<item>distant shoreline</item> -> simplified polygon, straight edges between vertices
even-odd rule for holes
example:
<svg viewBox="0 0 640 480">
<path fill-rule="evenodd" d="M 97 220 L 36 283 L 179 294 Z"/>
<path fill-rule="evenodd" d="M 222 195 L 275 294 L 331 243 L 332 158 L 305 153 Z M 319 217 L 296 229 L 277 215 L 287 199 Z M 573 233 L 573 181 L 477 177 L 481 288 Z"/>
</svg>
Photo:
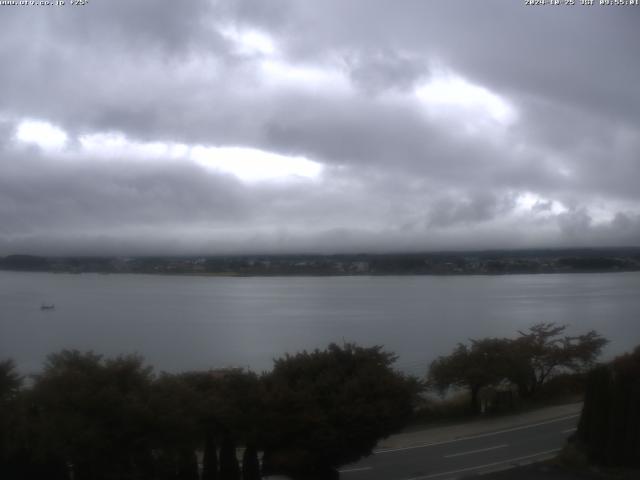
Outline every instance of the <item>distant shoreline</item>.
<svg viewBox="0 0 640 480">
<path fill-rule="evenodd" d="M 0 259 L 0 270 L 11 271 L 33 271 L 76 274 L 81 273 L 124 273 L 201 276 L 216 277 L 312 277 L 430 275 L 434 276 L 536 274 L 579 273 L 607 273 L 640 271 L 640 247 L 628 248 L 495 251 L 419 253 L 402 254 L 264 255 L 191 256 L 89 257 L 50 257 L 27 255 L 10 255 Z"/>
<path fill-rule="evenodd" d="M 39 269 L 17 269 L 0 267 L 0 272 L 25 273 L 45 273 L 67 275 L 91 274 L 96 275 L 144 275 L 180 277 L 239 278 L 278 277 L 276 278 L 293 277 L 384 277 L 396 276 L 400 277 L 419 276 L 444 277 L 479 276 L 490 277 L 520 275 L 547 275 L 570 274 L 597 274 L 620 273 L 633 273 L 640 272 L 640 268 L 612 269 L 570 269 L 541 271 L 537 270 L 526 270 L 495 272 L 469 271 L 451 272 L 338 272 L 315 273 L 311 272 L 275 272 L 271 273 L 261 272 L 200 272 L 142 271 L 103 271 L 87 270 L 79 271 Z"/>
</svg>

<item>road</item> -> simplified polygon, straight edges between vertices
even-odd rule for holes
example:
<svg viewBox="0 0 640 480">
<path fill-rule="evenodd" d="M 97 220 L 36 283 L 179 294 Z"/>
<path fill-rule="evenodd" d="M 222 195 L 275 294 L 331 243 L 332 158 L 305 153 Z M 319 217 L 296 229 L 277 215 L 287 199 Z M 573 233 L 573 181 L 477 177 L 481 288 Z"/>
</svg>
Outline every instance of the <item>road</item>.
<svg viewBox="0 0 640 480">
<path fill-rule="evenodd" d="M 451 440 L 423 445 L 377 451 L 370 457 L 341 469 L 341 480 L 446 480 L 506 468 L 512 465 L 522 464 L 545 459 L 555 455 L 563 446 L 567 438 L 575 429 L 579 415 L 575 414 L 559 418 L 482 434 Z"/>
</svg>

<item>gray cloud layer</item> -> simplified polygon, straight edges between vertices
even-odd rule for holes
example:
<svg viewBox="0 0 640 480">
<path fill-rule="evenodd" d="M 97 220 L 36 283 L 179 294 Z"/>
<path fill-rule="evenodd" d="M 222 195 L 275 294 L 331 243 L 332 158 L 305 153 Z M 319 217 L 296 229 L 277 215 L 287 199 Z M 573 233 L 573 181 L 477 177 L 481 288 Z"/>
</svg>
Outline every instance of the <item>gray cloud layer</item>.
<svg viewBox="0 0 640 480">
<path fill-rule="evenodd" d="M 524 7 L 521 2 L 327 1 L 194 1 L 183 7 L 169 0 L 114 1 L 94 0 L 86 7 L 0 7 L 0 57 L 0 253 L 54 253 L 208 253 L 238 251 L 369 251 L 543 246 L 638 245 L 640 238 L 640 105 L 638 46 L 640 7 Z M 249 181 L 195 162 L 187 154 L 139 153 L 127 149 L 151 142 L 168 146 L 247 147 L 281 155 L 303 157 L 324 166 L 318 178 Z M 21 141 L 15 134 L 26 119 L 46 122 L 68 133 L 68 142 L 58 149 Z M 127 140 L 118 152 L 87 150 L 81 141 L 87 135 L 117 133 Z"/>
</svg>

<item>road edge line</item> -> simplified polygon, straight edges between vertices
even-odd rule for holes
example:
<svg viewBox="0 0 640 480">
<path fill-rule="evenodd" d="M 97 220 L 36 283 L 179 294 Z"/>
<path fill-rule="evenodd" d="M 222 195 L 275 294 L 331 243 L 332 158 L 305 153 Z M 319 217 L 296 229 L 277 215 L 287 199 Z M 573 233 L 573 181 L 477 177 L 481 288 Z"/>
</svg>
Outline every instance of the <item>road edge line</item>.
<svg viewBox="0 0 640 480">
<path fill-rule="evenodd" d="M 443 441 L 412 445 L 411 446 L 385 449 L 375 450 L 374 449 L 373 454 L 381 454 L 427 447 L 447 444 L 462 441 L 474 439 L 511 432 L 553 423 L 578 417 L 582 414 L 579 413 L 556 418 L 545 421 L 532 424 L 524 425 L 496 431 L 461 437 Z"/>
</svg>

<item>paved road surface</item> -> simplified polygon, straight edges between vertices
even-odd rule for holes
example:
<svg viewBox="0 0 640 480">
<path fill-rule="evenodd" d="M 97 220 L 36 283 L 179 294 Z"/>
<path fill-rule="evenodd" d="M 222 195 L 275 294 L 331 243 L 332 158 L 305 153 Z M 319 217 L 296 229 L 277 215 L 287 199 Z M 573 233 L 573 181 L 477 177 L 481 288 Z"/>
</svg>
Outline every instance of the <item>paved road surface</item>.
<svg viewBox="0 0 640 480">
<path fill-rule="evenodd" d="M 381 450 L 357 463 L 341 468 L 341 480 L 446 480 L 506 468 L 510 466 L 543 460 L 553 456 L 561 449 L 567 438 L 575 429 L 579 415 L 574 413 L 563 417 L 472 436 L 423 445 Z"/>
</svg>

